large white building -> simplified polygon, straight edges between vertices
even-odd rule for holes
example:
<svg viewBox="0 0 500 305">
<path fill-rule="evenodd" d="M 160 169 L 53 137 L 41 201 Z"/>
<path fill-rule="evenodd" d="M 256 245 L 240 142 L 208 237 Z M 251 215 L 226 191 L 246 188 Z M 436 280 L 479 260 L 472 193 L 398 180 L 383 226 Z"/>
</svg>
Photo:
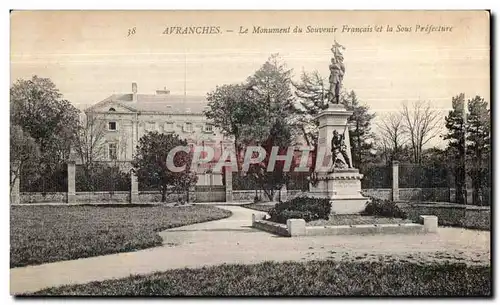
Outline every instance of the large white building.
<svg viewBox="0 0 500 305">
<path fill-rule="evenodd" d="M 102 142 L 105 147 L 105 153 L 99 158 L 103 161 L 118 161 L 123 164 L 132 161 L 135 148 L 138 144 L 140 138 L 149 131 L 157 131 L 161 133 L 175 133 L 190 143 L 220 147 L 224 139 L 223 135 L 212 126 L 203 113 L 207 106 L 206 97 L 199 96 L 172 95 L 168 89 L 157 90 L 155 94 L 139 94 L 137 83 L 132 83 L 132 93 L 114 94 L 86 109 L 84 113 L 94 115 L 105 122 L 106 128 Z M 220 184 L 219 179 L 207 181 L 201 172 L 198 184 Z"/>
</svg>

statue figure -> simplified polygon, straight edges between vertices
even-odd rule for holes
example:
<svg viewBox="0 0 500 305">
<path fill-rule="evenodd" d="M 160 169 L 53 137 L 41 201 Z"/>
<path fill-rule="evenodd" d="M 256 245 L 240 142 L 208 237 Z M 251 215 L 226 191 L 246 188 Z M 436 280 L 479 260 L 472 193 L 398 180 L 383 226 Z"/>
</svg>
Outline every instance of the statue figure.
<svg viewBox="0 0 500 305">
<path fill-rule="evenodd" d="M 345 135 L 340 135 L 337 130 L 333 130 L 333 136 L 331 142 L 331 149 L 333 165 L 333 169 L 340 166 L 337 166 L 337 162 L 343 163 L 347 168 L 351 168 L 350 160 L 347 153 L 347 148 L 345 144 L 345 138 L 344 140 Z M 340 154 L 341 154 L 344 160 L 344 161 L 338 158 L 339 153 Z"/>
<path fill-rule="evenodd" d="M 335 40 L 335 44 L 332 46 L 331 50 L 333 54 L 333 58 L 331 59 L 331 63 L 329 67 L 330 71 L 329 84 L 330 82 L 329 97 L 329 102 L 336 104 L 340 103 L 339 97 L 343 79 L 345 72 L 345 67 L 343 62 L 344 60 L 343 54 L 341 52 L 341 48 L 342 50 L 346 49 Z"/>
</svg>

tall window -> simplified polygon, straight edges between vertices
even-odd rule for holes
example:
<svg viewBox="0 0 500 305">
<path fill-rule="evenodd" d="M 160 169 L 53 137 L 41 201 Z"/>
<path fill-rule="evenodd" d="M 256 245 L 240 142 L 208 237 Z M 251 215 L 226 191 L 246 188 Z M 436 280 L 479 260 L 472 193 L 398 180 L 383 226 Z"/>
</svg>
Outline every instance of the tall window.
<svg viewBox="0 0 500 305">
<path fill-rule="evenodd" d="M 168 132 L 173 132 L 174 130 L 174 123 L 172 122 L 166 122 L 165 125 L 165 131 Z"/>
<path fill-rule="evenodd" d="M 156 129 L 155 123 L 153 122 L 146 122 L 145 127 L 146 125 L 146 130 L 149 131 L 155 131 Z"/>
<path fill-rule="evenodd" d="M 209 133 L 213 132 L 213 128 L 212 124 L 207 123 L 206 125 L 205 123 L 205 132 L 211 132 Z"/>
<path fill-rule="evenodd" d="M 193 131 L 193 127 L 192 123 L 188 122 L 187 121 L 184 125 L 184 131 L 187 132 L 191 132 Z"/>
<path fill-rule="evenodd" d="M 117 123 L 115 122 L 108 122 L 108 129 L 113 131 L 117 130 Z"/>
<path fill-rule="evenodd" d="M 110 160 L 117 160 L 117 144 L 115 143 L 109 143 L 108 146 L 108 155 Z"/>
</svg>

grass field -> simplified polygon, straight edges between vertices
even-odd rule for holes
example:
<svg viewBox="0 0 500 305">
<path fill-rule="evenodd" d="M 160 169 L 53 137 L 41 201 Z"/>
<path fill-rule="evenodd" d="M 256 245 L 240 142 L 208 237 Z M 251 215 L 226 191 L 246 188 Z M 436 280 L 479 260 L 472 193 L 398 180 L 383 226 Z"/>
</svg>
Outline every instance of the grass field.
<svg viewBox="0 0 500 305">
<path fill-rule="evenodd" d="M 175 227 L 229 217 L 231 212 L 210 206 L 165 207 L 160 205 L 152 206 L 100 205 L 102 206 L 12 206 L 10 213 L 10 268 L 15 267 L 88 257 L 121 252 L 127 252 L 161 245 L 162 239 L 156 232 Z"/>
<path fill-rule="evenodd" d="M 406 262 L 339 262 L 323 261 L 273 263 L 269 262 L 253 265 L 225 265 L 195 269 L 180 269 L 143 276 L 133 276 L 123 279 L 94 282 L 82 285 L 66 286 L 39 291 L 34 295 L 100 295 L 131 296 L 172 295 L 207 296 L 259 296 L 276 295 L 353 296 L 367 295 L 388 296 L 487 296 L 491 295 L 491 268 L 485 265 L 473 266 L 456 263 L 433 263 L 426 264 Z"/>
</svg>

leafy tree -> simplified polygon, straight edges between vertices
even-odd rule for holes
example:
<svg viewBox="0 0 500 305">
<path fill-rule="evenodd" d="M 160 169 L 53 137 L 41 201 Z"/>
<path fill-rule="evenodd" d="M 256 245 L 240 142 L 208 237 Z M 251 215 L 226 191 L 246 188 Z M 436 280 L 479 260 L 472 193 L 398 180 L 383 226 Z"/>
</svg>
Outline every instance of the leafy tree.
<svg viewBox="0 0 500 305">
<path fill-rule="evenodd" d="M 302 131 L 302 136 L 309 146 L 314 147 L 317 145 L 318 129 L 318 122 L 313 118 L 323 110 L 328 108 L 328 80 L 322 77 L 318 71 L 314 71 L 310 73 L 303 71 L 299 82 L 293 82 L 294 92 L 296 98 L 296 102 L 293 106 L 294 120 L 295 125 Z M 347 93 L 343 90 L 340 95 L 341 102 L 346 99 Z"/>
<path fill-rule="evenodd" d="M 252 120 L 252 128 L 247 129 L 248 132 L 245 138 L 246 142 L 253 143 L 256 141 L 262 142 L 266 140 L 278 124 L 284 125 L 288 125 L 289 130 L 294 136 L 296 132 L 290 123 L 293 106 L 294 98 L 291 88 L 291 74 L 292 70 L 288 69 L 278 54 L 272 54 L 269 58 L 254 74 L 247 79 L 248 91 L 251 100 L 250 102 L 256 106 L 252 108 L 256 111 Z"/>
<path fill-rule="evenodd" d="M 459 203 L 464 204 L 466 199 L 465 197 L 466 183 L 466 174 L 465 170 L 466 166 L 465 159 L 465 137 L 466 131 L 465 118 L 465 94 L 462 93 L 452 98 L 452 109 L 445 118 L 445 125 L 448 131 L 443 138 L 448 141 L 448 147 L 447 149 L 448 155 L 453 156 L 454 162 L 452 162 L 452 169 L 455 179 L 456 198 Z"/>
<path fill-rule="evenodd" d="M 22 168 L 26 168 L 25 172 L 32 171 L 38 160 L 40 154 L 38 145 L 32 137 L 28 133 L 24 132 L 20 126 L 11 123 L 10 128 L 10 183 L 11 191 L 14 184 L 19 177 Z"/>
<path fill-rule="evenodd" d="M 161 134 L 157 132 L 149 132 L 140 139 L 132 164 L 139 180 L 158 189 L 162 195 L 162 202 L 165 202 L 167 195 L 174 193 L 187 192 L 191 186 L 195 185 L 197 181 L 197 177 L 196 173 L 190 170 L 192 154 L 182 151 L 176 153 L 173 162 L 175 166 L 179 167 L 185 165 L 185 169 L 179 172 L 173 172 L 168 169 L 167 162 L 167 157 L 169 153 L 174 147 L 181 146 L 188 146 L 187 141 L 180 139 L 178 135 L 168 134 Z"/>
<path fill-rule="evenodd" d="M 343 100 L 343 104 L 346 106 L 347 110 L 354 112 L 348 119 L 351 150 L 353 165 L 359 169 L 363 169 L 365 163 L 371 156 L 371 152 L 373 149 L 374 135 L 371 131 L 371 120 L 376 116 L 368 112 L 369 108 L 365 105 L 360 104 L 356 94 L 352 89 Z"/>
<path fill-rule="evenodd" d="M 295 122 L 302 132 L 302 135 L 308 145 L 314 147 L 314 152 L 317 152 L 317 147 L 318 123 L 313 118 L 328 107 L 328 83 L 327 79 L 323 78 L 317 70 L 311 73 L 302 72 L 299 83 L 293 83 L 298 103 L 295 104 L 294 111 L 296 117 Z M 343 90 L 340 97 L 341 103 L 350 111 L 354 111 L 348 120 L 350 141 L 353 165 L 359 168 L 363 166 L 366 161 L 371 158 L 373 147 L 374 136 L 371 132 L 371 121 L 376 115 L 368 113 L 369 109 L 367 106 L 360 103 L 356 94 L 353 90 L 347 92 Z M 313 152 L 313 165 L 315 162 L 315 155 Z"/>
<path fill-rule="evenodd" d="M 469 114 L 467 117 L 467 151 L 470 161 L 470 166 L 466 167 L 472 179 L 473 197 L 473 203 L 482 205 L 484 200 L 483 197 L 489 174 L 489 167 L 488 169 L 491 148 L 490 141 L 490 111 L 488 108 L 488 103 L 483 99 L 479 95 L 468 101 L 468 108 Z"/>
<path fill-rule="evenodd" d="M 226 135 L 234 137 L 238 160 L 238 167 L 241 171 L 242 152 L 247 145 L 260 145 L 266 149 L 269 156 L 273 145 L 284 147 L 290 145 L 296 133 L 294 126 L 290 122 L 292 104 L 294 99 L 291 89 L 291 72 L 282 61 L 277 54 L 273 54 L 253 75 L 248 77 L 244 83 L 220 86 L 208 94 L 209 110 L 205 111 L 205 115 Z M 267 167 L 267 162 L 252 166 L 248 171 L 247 175 L 270 196 L 286 182 L 287 173 L 285 173 L 277 166 L 272 174 L 263 169 Z"/>
<path fill-rule="evenodd" d="M 255 127 L 254 122 L 257 113 L 255 105 L 249 98 L 249 90 L 252 90 L 245 84 L 230 84 L 228 85 L 217 86 L 215 90 L 207 94 L 208 106 L 208 110 L 204 111 L 205 116 L 211 121 L 214 126 L 221 130 L 223 134 L 234 138 L 237 155 L 240 156 L 243 146 L 244 139 L 249 132 L 248 129 Z M 238 167 L 241 168 L 240 158 L 238 158 Z"/>
<path fill-rule="evenodd" d="M 298 133 L 296 126 L 291 121 L 293 110 L 294 97 L 291 89 L 291 71 L 286 66 L 277 54 L 273 54 L 254 74 L 247 79 L 247 83 L 251 89 L 249 92 L 252 102 L 255 105 L 257 117 L 253 119 L 253 127 L 247 135 L 245 142 L 247 144 L 260 144 L 266 151 L 266 159 L 259 164 L 253 165 L 249 170 L 249 175 L 264 191 L 271 200 L 275 192 L 288 182 L 289 172 L 284 170 L 284 161 L 279 161 L 272 172 L 267 172 L 267 167 L 273 146 L 279 147 L 279 153 L 285 153 L 288 148 L 292 143 Z"/>
<path fill-rule="evenodd" d="M 295 162 L 292 161 L 290 168 L 285 170 L 285 161 L 276 161 L 275 166 L 273 171 L 267 171 L 270 160 L 271 153 L 273 147 L 278 147 L 278 155 L 285 155 L 291 142 L 291 127 L 282 120 L 277 120 L 270 133 L 269 137 L 260 145 L 266 151 L 266 156 L 262 162 L 250 165 L 247 176 L 255 182 L 264 192 L 271 201 L 274 197 L 274 194 L 282 188 L 288 181 L 290 177 L 290 172 L 292 172 L 295 166 Z"/>
<path fill-rule="evenodd" d="M 20 127 L 24 133 L 29 134 L 39 147 L 40 155 L 36 169 L 44 178 L 39 181 L 44 190 L 46 182 L 57 184 L 61 182 L 62 171 L 64 171 L 64 165 L 69 157 L 70 153 L 70 148 L 73 142 L 77 127 L 78 119 L 78 110 L 65 99 L 50 79 L 34 76 L 28 80 L 19 79 L 12 85 L 10 89 L 11 123 Z M 23 177 L 31 175 L 24 171 L 29 169 L 23 167 Z"/>
</svg>

